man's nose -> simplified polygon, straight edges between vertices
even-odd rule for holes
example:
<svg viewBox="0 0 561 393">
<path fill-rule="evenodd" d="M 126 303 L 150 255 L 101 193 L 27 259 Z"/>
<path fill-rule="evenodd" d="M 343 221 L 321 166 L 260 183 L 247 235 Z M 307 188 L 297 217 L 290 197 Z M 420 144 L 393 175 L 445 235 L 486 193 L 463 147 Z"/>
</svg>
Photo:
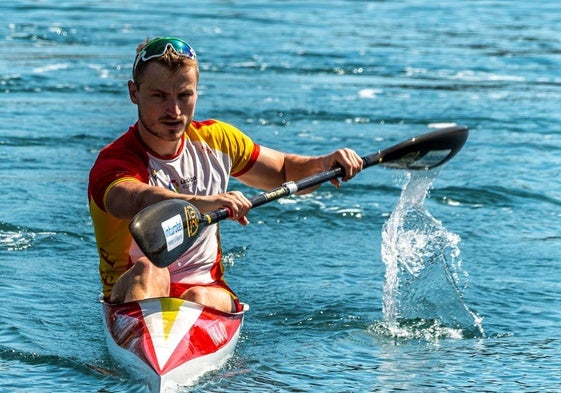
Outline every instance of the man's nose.
<svg viewBox="0 0 561 393">
<path fill-rule="evenodd" d="M 181 114 L 181 110 L 177 99 L 170 99 L 167 104 L 166 109 L 166 111 L 169 115 L 178 116 Z"/>
</svg>

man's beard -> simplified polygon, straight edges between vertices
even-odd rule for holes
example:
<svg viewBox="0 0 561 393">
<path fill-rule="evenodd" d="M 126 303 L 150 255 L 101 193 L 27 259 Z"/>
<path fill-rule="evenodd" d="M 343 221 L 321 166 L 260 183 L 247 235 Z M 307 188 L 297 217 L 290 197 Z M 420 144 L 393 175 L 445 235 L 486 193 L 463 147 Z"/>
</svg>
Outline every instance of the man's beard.
<svg viewBox="0 0 561 393">
<path fill-rule="evenodd" d="M 178 133 L 172 133 L 164 131 L 159 133 L 154 127 L 148 126 L 148 123 L 144 119 L 144 117 L 140 108 L 138 108 L 138 115 L 139 121 L 147 132 L 156 137 L 165 141 L 171 142 L 176 141 L 181 138 L 181 137 L 185 131 L 186 127 L 183 127 L 182 131 Z M 189 124 L 190 120 L 189 118 L 187 124 Z M 171 120 L 173 119 L 168 119 Z"/>
</svg>

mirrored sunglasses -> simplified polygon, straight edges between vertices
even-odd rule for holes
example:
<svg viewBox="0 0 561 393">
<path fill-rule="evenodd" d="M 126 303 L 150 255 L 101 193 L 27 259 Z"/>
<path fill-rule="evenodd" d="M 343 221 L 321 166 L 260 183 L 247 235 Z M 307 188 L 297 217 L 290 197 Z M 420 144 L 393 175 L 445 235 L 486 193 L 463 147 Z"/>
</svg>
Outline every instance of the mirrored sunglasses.
<svg viewBox="0 0 561 393">
<path fill-rule="evenodd" d="M 133 67 L 133 73 L 135 72 L 138 65 L 141 61 L 145 62 L 149 60 L 161 57 L 167 52 L 168 48 L 172 50 L 177 55 L 186 57 L 195 60 L 196 58 L 196 53 L 185 41 L 175 38 L 158 38 L 151 41 L 137 54 Z"/>
</svg>

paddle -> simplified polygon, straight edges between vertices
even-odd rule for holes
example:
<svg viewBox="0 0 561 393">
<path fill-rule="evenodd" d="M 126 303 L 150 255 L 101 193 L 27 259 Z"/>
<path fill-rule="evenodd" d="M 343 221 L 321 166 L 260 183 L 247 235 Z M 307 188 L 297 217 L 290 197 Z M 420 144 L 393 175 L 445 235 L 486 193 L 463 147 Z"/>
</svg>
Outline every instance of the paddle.
<svg viewBox="0 0 561 393">
<path fill-rule="evenodd" d="M 204 227 L 216 223 L 229 217 L 230 211 L 226 208 L 221 208 L 202 215 L 194 205 L 179 199 L 171 199 L 154 204 L 144 209 L 134 216 L 129 225 L 131 233 L 141 250 L 157 267 L 165 267 L 171 264 L 193 245 Z M 381 151 L 363 157 L 363 168 L 378 165 L 396 169 L 427 170 L 441 165 L 450 159 L 461 149 L 468 137 L 468 128 L 460 126 L 452 126 L 418 136 Z M 261 193 L 249 199 L 254 208 L 342 176 L 344 172 L 342 168 L 338 167 L 295 181 L 290 181 L 270 191 Z"/>
</svg>

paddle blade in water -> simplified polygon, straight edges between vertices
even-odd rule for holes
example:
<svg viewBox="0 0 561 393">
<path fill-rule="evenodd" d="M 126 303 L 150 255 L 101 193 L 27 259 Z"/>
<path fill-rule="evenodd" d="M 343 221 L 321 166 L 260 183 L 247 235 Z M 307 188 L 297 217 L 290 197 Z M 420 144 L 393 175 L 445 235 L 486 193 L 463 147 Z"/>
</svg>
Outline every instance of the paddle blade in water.
<svg viewBox="0 0 561 393">
<path fill-rule="evenodd" d="M 166 267 L 180 257 L 195 241 L 201 229 L 201 217 L 199 211 L 191 204 L 185 201 L 177 199 L 163 201 L 152 205 L 144 209 L 135 215 L 129 225 L 130 232 L 143 253 L 158 267 Z"/>
</svg>

